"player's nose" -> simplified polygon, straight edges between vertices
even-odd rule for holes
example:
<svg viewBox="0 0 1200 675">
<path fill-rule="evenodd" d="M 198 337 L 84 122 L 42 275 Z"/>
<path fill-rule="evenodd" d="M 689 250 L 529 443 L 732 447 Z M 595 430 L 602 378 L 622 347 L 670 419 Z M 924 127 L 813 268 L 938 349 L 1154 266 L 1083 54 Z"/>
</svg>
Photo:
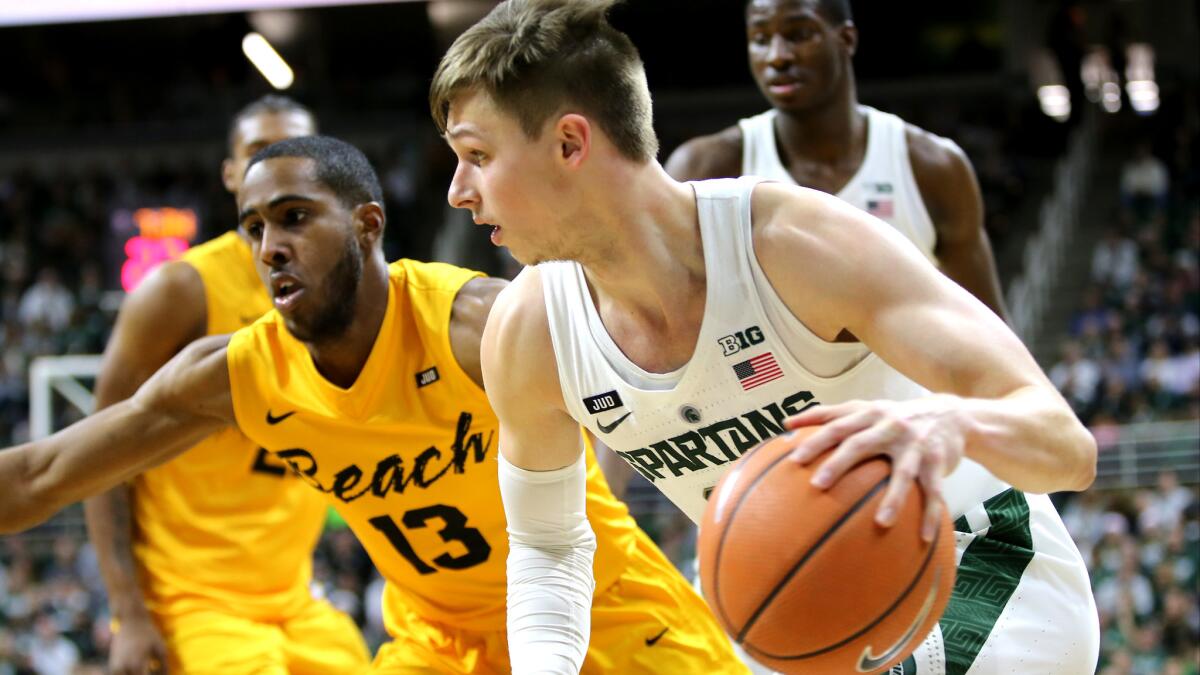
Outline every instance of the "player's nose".
<svg viewBox="0 0 1200 675">
<path fill-rule="evenodd" d="M 447 196 L 448 202 L 453 208 L 469 209 L 479 204 L 479 196 L 469 179 L 470 167 L 460 163 L 457 168 L 449 186 Z"/>
<path fill-rule="evenodd" d="M 770 39 L 767 56 L 768 62 L 773 66 L 777 67 L 789 64 L 794 60 L 794 54 L 792 48 L 791 43 L 779 34 L 774 34 Z"/>
<path fill-rule="evenodd" d="M 275 227 L 270 224 L 264 224 L 259 252 L 261 261 L 267 266 L 274 267 L 285 263 L 291 259 L 291 251 L 290 246 L 285 228 Z"/>
</svg>

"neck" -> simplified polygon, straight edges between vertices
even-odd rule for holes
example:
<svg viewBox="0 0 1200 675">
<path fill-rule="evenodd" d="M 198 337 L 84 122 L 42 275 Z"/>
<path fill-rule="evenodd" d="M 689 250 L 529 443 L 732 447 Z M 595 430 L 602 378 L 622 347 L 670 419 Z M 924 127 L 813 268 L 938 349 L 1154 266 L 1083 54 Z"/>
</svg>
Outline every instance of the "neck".
<svg viewBox="0 0 1200 675">
<path fill-rule="evenodd" d="M 601 218 L 590 231 L 603 233 L 603 238 L 579 258 L 599 307 L 608 304 L 619 306 L 620 311 L 650 323 L 669 325 L 690 313 L 686 310 L 697 301 L 703 306 L 705 279 L 703 252 L 699 231 L 695 194 L 690 186 L 674 181 L 656 161 L 623 171 L 600 183 L 606 187 L 592 202 Z"/>
<path fill-rule="evenodd" d="M 833 163 L 845 157 L 865 142 L 865 116 L 860 112 L 853 81 L 849 81 L 843 89 L 828 100 L 815 107 L 799 111 L 780 109 L 776 119 L 776 129 L 781 145 L 789 155 L 797 155 L 825 163 Z"/>
<path fill-rule="evenodd" d="M 355 313 L 346 330 L 339 336 L 325 340 L 305 343 L 318 372 L 330 382 L 342 388 L 349 388 L 356 381 L 372 351 L 386 312 L 388 297 L 388 270 L 380 251 L 364 260 L 362 279 L 358 287 L 355 300 Z"/>
</svg>

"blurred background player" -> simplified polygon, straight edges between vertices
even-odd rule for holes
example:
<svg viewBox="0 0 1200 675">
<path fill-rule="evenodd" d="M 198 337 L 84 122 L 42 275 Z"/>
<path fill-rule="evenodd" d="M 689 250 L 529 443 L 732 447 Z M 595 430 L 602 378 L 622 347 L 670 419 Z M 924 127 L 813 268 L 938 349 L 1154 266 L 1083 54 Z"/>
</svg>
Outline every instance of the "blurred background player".
<svg viewBox="0 0 1200 675">
<path fill-rule="evenodd" d="M 89 534 L 101 566 L 116 627 L 108 665 L 115 674 L 157 672 L 165 665 L 181 673 L 359 673 L 370 659 L 358 629 L 348 617 L 311 593 L 312 554 L 325 521 L 326 503 L 289 469 L 232 427 L 211 436 L 180 457 L 85 503 Z M 236 332 L 272 308 L 270 298 L 256 271 L 251 250 L 240 232 L 230 231 L 185 253 L 182 260 L 162 265 L 124 300 L 96 382 L 97 408 L 104 408 L 127 398 L 178 351 L 198 337 Z M 222 175 L 225 188 L 236 197 L 249 157 L 273 142 L 317 133 L 312 112 L 289 98 L 270 94 L 244 107 L 232 120 Z"/>
<path fill-rule="evenodd" d="M 1004 303 L 988 237 L 985 232 L 980 190 L 970 161 L 954 142 L 937 136 L 858 101 L 852 60 L 860 38 L 852 17 L 849 0 L 751 0 L 746 6 L 747 51 L 754 80 L 773 108 L 712 135 L 694 139 L 679 146 L 666 162 L 667 171 L 679 181 L 750 175 L 801 185 L 832 194 L 893 225 L 948 275 L 1004 318 Z"/>
</svg>

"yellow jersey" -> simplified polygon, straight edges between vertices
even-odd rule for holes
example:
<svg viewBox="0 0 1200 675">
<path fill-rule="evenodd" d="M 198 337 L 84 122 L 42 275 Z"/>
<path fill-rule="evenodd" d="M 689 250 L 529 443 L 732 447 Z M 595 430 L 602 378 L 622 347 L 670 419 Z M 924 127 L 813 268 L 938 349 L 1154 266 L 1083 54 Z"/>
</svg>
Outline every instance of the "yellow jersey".
<svg viewBox="0 0 1200 675">
<path fill-rule="evenodd" d="M 209 437 L 176 459 L 140 475 L 133 482 L 134 552 L 148 609 L 162 616 L 174 616 L 199 609 L 216 609 L 254 620 L 274 620 L 289 616 L 310 602 L 311 554 L 324 523 L 326 506 L 286 465 L 254 444 L 234 427 Z M 182 260 L 197 270 L 205 288 L 208 335 L 230 333 L 260 318 L 272 305 L 262 281 L 257 277 L 249 246 L 233 231 L 187 251 Z"/>
<path fill-rule="evenodd" d="M 449 334 L 452 304 L 461 287 L 479 273 L 444 264 L 401 260 L 390 265 L 387 311 L 370 355 L 352 387 L 340 388 L 319 374 L 306 347 L 286 330 L 282 317 L 274 311 L 232 337 L 227 353 L 234 408 L 239 427 L 251 438 L 292 465 L 312 487 L 325 496 L 355 532 L 386 581 L 383 611 L 389 632 L 397 634 L 391 617 L 413 610 L 424 619 L 468 630 L 501 631 L 505 630 L 507 533 L 497 478 L 498 422 L 482 389 L 464 371 L 453 356 Z M 598 592 L 607 588 L 622 573 L 636 544 L 636 526 L 624 505 L 613 497 L 589 450 L 587 510 L 599 544 L 595 562 Z"/>
</svg>

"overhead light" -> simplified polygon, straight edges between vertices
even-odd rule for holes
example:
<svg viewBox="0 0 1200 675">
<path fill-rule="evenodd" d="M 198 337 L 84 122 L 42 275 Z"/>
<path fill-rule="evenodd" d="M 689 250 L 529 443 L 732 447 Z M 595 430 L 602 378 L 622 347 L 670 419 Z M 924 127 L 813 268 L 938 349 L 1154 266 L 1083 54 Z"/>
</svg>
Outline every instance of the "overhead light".
<svg viewBox="0 0 1200 675">
<path fill-rule="evenodd" d="M 1071 110 L 1071 103 L 1068 89 L 1062 85 L 1045 85 L 1038 88 L 1037 94 L 1042 112 L 1057 121 L 1062 122 L 1070 118 Z"/>
<path fill-rule="evenodd" d="M 1101 90 L 1101 105 L 1106 112 L 1115 113 L 1119 111 L 1121 107 L 1121 93 L 1120 86 L 1114 81 L 1108 81 L 1103 83 Z"/>
<path fill-rule="evenodd" d="M 1155 54 L 1152 46 L 1144 43 L 1134 43 L 1127 46 L 1126 91 L 1132 108 L 1138 113 L 1147 115 L 1156 111 L 1160 105 L 1159 89 L 1155 80 L 1154 63 Z"/>
<path fill-rule="evenodd" d="M 252 31 L 246 35 L 242 43 L 243 52 L 248 59 L 271 85 L 277 89 L 283 90 L 291 86 L 294 80 L 294 74 L 290 67 L 262 35 Z"/>
<path fill-rule="evenodd" d="M 1126 83 L 1126 92 L 1130 100 L 1131 107 L 1137 112 L 1144 114 L 1148 114 L 1157 110 L 1160 103 L 1158 85 L 1152 80 L 1133 80 Z"/>
</svg>

